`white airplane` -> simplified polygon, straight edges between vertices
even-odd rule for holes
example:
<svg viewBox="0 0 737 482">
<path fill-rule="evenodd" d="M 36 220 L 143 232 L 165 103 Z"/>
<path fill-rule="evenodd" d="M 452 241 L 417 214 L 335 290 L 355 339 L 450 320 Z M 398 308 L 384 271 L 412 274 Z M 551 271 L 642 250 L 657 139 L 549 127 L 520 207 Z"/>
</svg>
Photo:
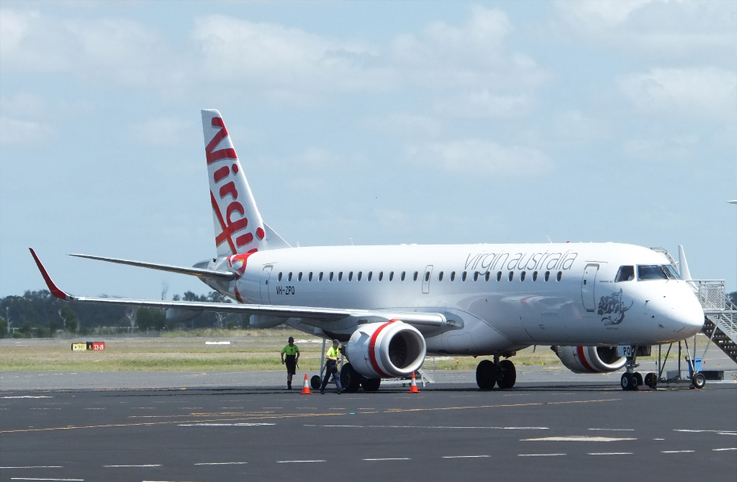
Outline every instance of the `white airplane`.
<svg viewBox="0 0 737 482">
<path fill-rule="evenodd" d="M 263 221 L 220 113 L 214 109 L 201 111 L 218 256 L 189 268 L 87 255 L 76 256 L 196 276 L 211 288 L 238 302 L 228 303 L 155 301 L 78 297 L 65 293 L 56 286 L 32 249 L 32 254 L 53 296 L 68 301 L 249 314 L 252 327 L 272 327 L 284 323 L 305 332 L 341 341 L 347 360 L 340 375 L 347 391 L 378 389 L 382 378 L 407 377 L 421 367 L 427 354 L 492 356 L 478 364 L 475 378 L 480 389 L 511 388 L 517 379 L 514 365 L 509 359 L 520 349 L 533 345 L 551 345 L 564 365 L 575 372 L 610 372 L 626 367 L 620 385 L 630 391 L 644 383 L 641 374 L 635 371 L 637 353 L 649 353 L 649 346 L 682 340 L 701 331 L 705 316 L 695 294 L 662 253 L 633 245 L 605 243 L 429 245 L 292 247 Z M 658 379 L 651 372 L 644 381 L 653 387 Z"/>
</svg>

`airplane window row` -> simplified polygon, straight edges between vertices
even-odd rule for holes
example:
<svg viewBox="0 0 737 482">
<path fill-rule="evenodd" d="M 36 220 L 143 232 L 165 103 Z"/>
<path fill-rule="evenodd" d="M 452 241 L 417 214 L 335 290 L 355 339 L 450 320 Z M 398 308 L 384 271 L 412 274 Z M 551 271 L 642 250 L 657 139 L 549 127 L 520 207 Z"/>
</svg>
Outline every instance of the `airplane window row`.
<svg viewBox="0 0 737 482">
<path fill-rule="evenodd" d="M 315 277 L 313 272 L 309 272 L 303 278 L 303 272 L 299 272 L 293 279 L 293 272 L 286 273 L 286 281 L 291 282 L 295 279 L 300 282 L 304 279 L 309 282 L 315 280 L 322 281 L 326 278 L 331 282 L 336 280 L 341 282 L 345 279 L 350 282 L 354 280 L 359 281 L 365 280 L 370 282 L 374 278 L 372 270 L 368 272 L 365 277 L 363 271 L 358 271 L 355 277 L 353 271 L 348 272 L 346 277 L 342 271 L 335 276 L 335 272 L 329 272 L 326 277 L 324 271 L 319 273 Z M 483 274 L 479 272 L 473 272 L 473 282 L 482 279 L 488 282 L 491 278 L 491 273 L 487 272 Z M 467 281 L 469 273 L 464 270 L 458 278 L 463 282 Z M 522 271 L 519 275 L 519 280 L 523 282 L 527 277 L 527 271 Z M 449 281 L 456 281 L 457 278 L 455 270 L 449 274 Z M 515 271 L 509 271 L 507 277 L 509 281 L 513 281 L 515 277 Z M 551 277 L 551 271 L 546 271 L 543 276 L 544 281 L 549 281 Z M 407 271 L 402 271 L 399 277 L 400 281 L 405 281 L 407 277 Z M 495 277 L 497 281 L 501 281 L 503 276 L 503 271 L 498 271 Z M 531 277 L 533 282 L 538 280 L 538 271 L 533 271 Z M 413 281 L 417 281 L 419 277 L 419 272 L 415 271 L 411 276 Z M 385 277 L 383 271 L 377 275 L 377 281 L 383 281 Z M 393 281 L 395 277 L 395 272 L 391 271 L 388 275 L 388 281 Z M 429 282 L 431 274 L 428 270 L 424 276 L 424 282 Z M 279 272 L 277 278 L 278 282 L 282 282 L 284 276 L 284 272 Z M 555 277 L 556 281 L 561 281 L 562 277 L 562 272 L 558 271 Z M 438 281 L 443 281 L 445 272 L 441 271 L 438 274 Z"/>
</svg>

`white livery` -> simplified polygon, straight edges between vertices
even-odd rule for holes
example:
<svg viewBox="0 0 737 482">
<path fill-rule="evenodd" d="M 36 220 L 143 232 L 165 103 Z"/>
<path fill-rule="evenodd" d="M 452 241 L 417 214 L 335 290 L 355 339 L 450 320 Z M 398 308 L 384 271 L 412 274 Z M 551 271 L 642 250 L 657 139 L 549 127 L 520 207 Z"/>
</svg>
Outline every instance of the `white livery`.
<svg viewBox="0 0 737 482">
<path fill-rule="evenodd" d="M 34 253 L 32 253 L 53 295 L 69 301 L 157 307 L 196 313 L 205 310 L 251 314 L 251 326 L 268 327 L 285 323 L 299 330 L 342 341 L 348 361 L 341 374 L 347 390 L 376 390 L 382 377 L 407 377 L 420 368 L 427 353 L 457 355 L 492 356 L 494 361 L 483 360 L 476 371 L 479 388 L 511 388 L 517 380 L 513 364 L 507 358 L 529 345 L 551 345 L 565 365 L 575 372 L 609 372 L 626 367 L 621 386 L 629 390 L 643 383 L 641 375 L 634 371 L 636 353 L 655 344 L 672 342 L 692 336 L 702 328 L 705 316 L 692 290 L 662 253 L 638 246 L 609 243 L 425 245 L 309 247 L 292 247 L 263 221 L 220 113 L 215 110 L 202 110 L 202 116 L 217 256 L 189 268 L 85 255 L 77 256 L 197 276 L 213 289 L 237 301 L 229 304 L 87 298 L 72 296 L 56 287 Z M 617 346 L 633 347 L 630 357 L 619 357 Z"/>
</svg>

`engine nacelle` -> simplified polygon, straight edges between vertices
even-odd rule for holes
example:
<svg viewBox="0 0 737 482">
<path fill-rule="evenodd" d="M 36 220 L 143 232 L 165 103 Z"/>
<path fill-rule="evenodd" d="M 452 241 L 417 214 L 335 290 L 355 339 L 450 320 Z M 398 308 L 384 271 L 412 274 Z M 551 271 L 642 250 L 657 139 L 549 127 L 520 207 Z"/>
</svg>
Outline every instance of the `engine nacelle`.
<svg viewBox="0 0 737 482">
<path fill-rule="evenodd" d="M 345 348 L 345 353 L 353 368 L 362 375 L 368 378 L 404 377 L 410 375 L 423 364 L 426 353 L 426 345 L 424 337 L 416 328 L 399 320 L 392 320 L 388 322 L 381 322 L 362 325 L 353 333 Z"/>
<path fill-rule="evenodd" d="M 617 356 L 617 347 L 575 346 L 553 346 L 552 349 L 567 368 L 576 373 L 593 373 L 612 372 L 620 369 L 626 364 L 626 358 Z"/>
</svg>

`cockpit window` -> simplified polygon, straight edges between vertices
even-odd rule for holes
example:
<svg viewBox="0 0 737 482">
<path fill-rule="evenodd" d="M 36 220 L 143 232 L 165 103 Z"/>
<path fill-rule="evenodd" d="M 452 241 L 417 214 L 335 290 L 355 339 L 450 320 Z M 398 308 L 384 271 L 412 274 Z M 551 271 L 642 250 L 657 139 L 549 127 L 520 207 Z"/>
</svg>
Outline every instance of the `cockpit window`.
<svg viewBox="0 0 737 482">
<path fill-rule="evenodd" d="M 638 275 L 638 281 L 655 280 L 682 279 L 671 265 L 640 265 L 637 267 Z"/>
<path fill-rule="evenodd" d="M 634 266 L 621 266 L 616 276 L 615 281 L 616 282 L 630 281 L 634 279 Z"/>
</svg>

